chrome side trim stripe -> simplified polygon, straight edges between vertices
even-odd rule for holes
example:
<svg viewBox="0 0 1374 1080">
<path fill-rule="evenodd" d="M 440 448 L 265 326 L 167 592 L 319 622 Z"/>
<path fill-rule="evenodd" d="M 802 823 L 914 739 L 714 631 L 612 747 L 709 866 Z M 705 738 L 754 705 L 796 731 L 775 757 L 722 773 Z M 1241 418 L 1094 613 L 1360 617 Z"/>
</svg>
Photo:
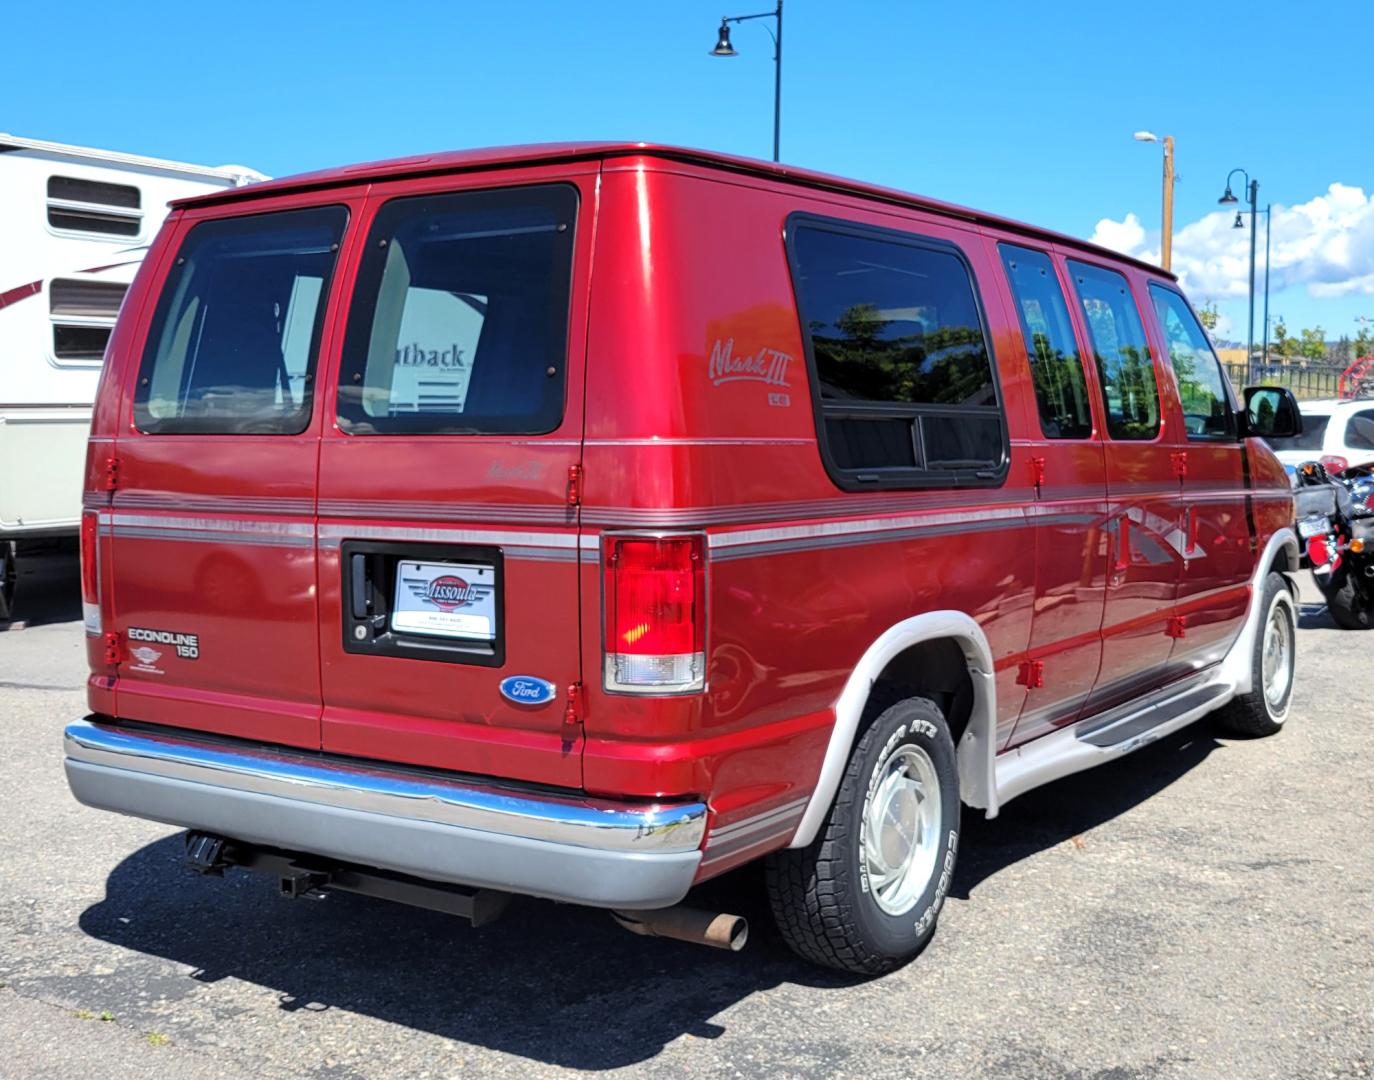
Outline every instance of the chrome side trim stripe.
<svg viewBox="0 0 1374 1080">
<path fill-rule="evenodd" d="M 702 866 L 706 868 L 715 863 L 765 845 L 779 846 L 791 836 L 802 816 L 811 796 L 806 796 L 760 814 L 710 830 L 707 838 Z"/>
<path fill-rule="evenodd" d="M 496 545 L 512 549 L 567 550 L 569 559 L 575 560 L 580 538 L 573 532 L 545 532 L 467 529 L 454 527 L 417 527 L 387 526 L 368 523 L 349 525 L 322 522 L 318 527 L 318 543 L 323 548 L 336 548 L 346 539 L 367 539 Z"/>
<path fill-rule="evenodd" d="M 629 803 L 504 787 L 475 779 L 322 754 L 305 754 L 243 741 L 200 739 L 164 731 L 133 730 L 82 720 L 68 725 L 63 739 L 68 760 L 291 800 L 523 838 L 604 850 L 653 853 L 692 852 L 700 846 L 706 823 L 706 806 L 701 803 Z"/>
</svg>

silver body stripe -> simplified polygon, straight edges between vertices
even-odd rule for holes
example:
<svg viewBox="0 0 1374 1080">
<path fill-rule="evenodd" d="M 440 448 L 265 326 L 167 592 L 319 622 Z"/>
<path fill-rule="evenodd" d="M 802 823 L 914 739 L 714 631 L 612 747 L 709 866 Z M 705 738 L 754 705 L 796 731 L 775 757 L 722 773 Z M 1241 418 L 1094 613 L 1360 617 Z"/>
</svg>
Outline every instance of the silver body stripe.
<svg viewBox="0 0 1374 1080">
<path fill-rule="evenodd" d="M 502 530 L 474 530 L 458 528 L 384 526 L 371 524 L 345 525 L 322 522 L 317 529 L 320 546 L 328 548 L 337 547 L 345 539 L 371 539 L 484 544 L 515 548 L 552 549 L 565 549 L 569 550 L 568 558 L 575 559 L 579 541 L 578 534 L 570 532 L 521 532 Z"/>
</svg>

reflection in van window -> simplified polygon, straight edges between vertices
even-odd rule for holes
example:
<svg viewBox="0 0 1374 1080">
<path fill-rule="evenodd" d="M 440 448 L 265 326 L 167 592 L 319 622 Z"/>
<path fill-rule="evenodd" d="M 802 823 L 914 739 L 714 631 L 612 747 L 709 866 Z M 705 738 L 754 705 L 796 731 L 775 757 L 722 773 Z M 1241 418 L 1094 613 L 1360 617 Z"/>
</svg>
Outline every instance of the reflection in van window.
<svg viewBox="0 0 1374 1080">
<path fill-rule="evenodd" d="M 1158 323 L 1163 330 L 1172 367 L 1177 381 L 1187 434 L 1190 438 L 1219 437 L 1230 439 L 1235 437 L 1235 419 L 1219 362 L 1203 329 L 1182 296 L 1172 290 L 1152 283 L 1149 288 Z"/>
<path fill-rule="evenodd" d="M 861 473 L 855 480 L 882 479 L 877 470 L 940 471 L 996 469 L 1004 458 L 1004 428 L 980 316 L 967 267 L 952 250 L 891 234 L 874 234 L 807 222 L 795 229 L 792 256 L 801 316 L 809 341 L 819 389 L 824 442 L 834 468 Z M 887 479 L 901 480 L 900 473 L 888 472 Z"/>
<path fill-rule="evenodd" d="M 1079 353 L 1067 304 L 1049 256 L 1039 251 L 1004 244 L 999 245 L 1021 326 L 1036 395 L 1042 431 L 1047 438 L 1086 438 L 1092 435 L 1092 420 L 1082 359 Z"/>
<path fill-rule="evenodd" d="M 323 318 L 323 300 L 348 212 L 341 206 L 210 220 L 196 225 L 188 233 L 163 286 L 143 358 L 135 400 L 135 420 L 140 430 L 151 433 L 299 433 L 309 422 L 313 373 Z"/>
<path fill-rule="evenodd" d="M 1126 278 L 1117 272 L 1071 260 L 1068 265 L 1074 280 L 1089 332 L 1104 396 L 1108 432 L 1114 439 L 1152 439 L 1158 434 L 1160 426 L 1158 389 L 1150 352 L 1138 311 Z"/>
<path fill-rule="evenodd" d="M 378 211 L 363 261 L 345 343 L 338 409 L 340 428 L 354 434 L 401 433 L 540 433 L 555 429 L 562 416 L 573 228 L 577 205 L 576 190 L 565 184 L 545 187 L 464 192 L 393 200 Z"/>
</svg>

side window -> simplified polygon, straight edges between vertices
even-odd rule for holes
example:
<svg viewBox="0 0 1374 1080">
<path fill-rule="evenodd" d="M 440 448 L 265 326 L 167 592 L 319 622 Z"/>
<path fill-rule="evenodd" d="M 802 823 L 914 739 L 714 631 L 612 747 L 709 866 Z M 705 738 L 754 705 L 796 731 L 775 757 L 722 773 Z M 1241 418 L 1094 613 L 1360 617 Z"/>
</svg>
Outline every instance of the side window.
<svg viewBox="0 0 1374 1080">
<path fill-rule="evenodd" d="M 1344 440 L 1347 446 L 1356 449 L 1374 451 L 1374 409 L 1365 409 L 1351 415 L 1347 423 Z"/>
<path fill-rule="evenodd" d="M 1090 437 L 1093 429 L 1084 368 L 1072 327 L 1069 310 L 1049 256 L 1040 251 L 1004 244 L 998 245 L 1014 299 L 1031 368 L 1043 435 L 1052 439 L 1078 439 Z"/>
<path fill-rule="evenodd" d="M 49 176 L 47 183 L 47 220 L 52 229 L 119 238 L 137 237 L 142 229 L 141 191 L 134 186 L 67 176 Z"/>
<path fill-rule="evenodd" d="M 378 211 L 361 265 L 344 345 L 338 405 L 339 427 L 352 434 L 422 433 L 426 434 L 545 433 L 558 427 L 563 411 L 574 226 L 578 204 L 576 188 L 560 185 L 474 191 L 393 199 Z"/>
<path fill-rule="evenodd" d="M 221 219 L 199 223 L 188 232 L 162 288 L 142 360 L 135 396 L 135 423 L 146 433 L 293 434 L 303 431 L 310 419 L 313 373 L 324 316 L 324 300 L 349 212 L 344 207 L 332 206 Z"/>
<path fill-rule="evenodd" d="M 1108 432 L 1114 439 L 1145 440 L 1154 438 L 1160 430 L 1158 389 L 1150 352 L 1138 310 L 1125 277 L 1119 273 L 1089 264 L 1071 260 L 1068 264 L 1089 331 L 1104 398 Z"/>
<path fill-rule="evenodd" d="M 1171 289 L 1152 283 L 1149 288 L 1158 323 L 1163 331 L 1178 386 L 1188 438 L 1217 438 L 1234 439 L 1236 435 L 1234 412 L 1219 362 L 1202 327 L 1182 296 Z"/>
<path fill-rule="evenodd" d="M 820 437 L 831 468 L 857 484 L 998 483 L 1006 452 L 1005 426 L 994 380 L 991 357 L 968 268 L 953 246 L 906 235 L 802 218 L 790 230 L 789 248 L 798 303 L 818 395 Z"/>
</svg>

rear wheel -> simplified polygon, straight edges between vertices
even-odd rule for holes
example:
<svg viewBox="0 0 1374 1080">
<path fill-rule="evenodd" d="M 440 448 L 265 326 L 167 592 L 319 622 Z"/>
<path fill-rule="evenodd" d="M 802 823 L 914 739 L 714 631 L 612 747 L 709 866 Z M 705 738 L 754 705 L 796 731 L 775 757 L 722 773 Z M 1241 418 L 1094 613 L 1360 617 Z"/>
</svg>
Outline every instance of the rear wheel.
<svg viewBox="0 0 1374 1080">
<path fill-rule="evenodd" d="M 0 622 L 6 622 L 12 618 L 17 579 L 17 549 L 14 541 L 0 541 Z"/>
<path fill-rule="evenodd" d="M 1235 698 L 1217 713 L 1218 724 L 1229 733 L 1251 737 L 1272 735 L 1281 729 L 1289 713 L 1296 654 L 1296 616 L 1292 596 L 1282 575 L 1271 571 L 1266 577 L 1260 600 L 1262 620 L 1257 630 L 1252 648 L 1252 678 L 1250 691 Z"/>
<path fill-rule="evenodd" d="M 960 805 L 955 750 L 942 710 L 931 700 L 875 691 L 834 803 L 815 840 L 805 848 L 778 852 L 767 859 L 766 874 L 770 903 L 784 940 L 804 959 L 859 974 L 879 974 L 894 969 L 915 956 L 931 937 L 954 870 L 958 841 Z"/>
<path fill-rule="evenodd" d="M 1360 630 L 1374 628 L 1374 606 L 1363 594 L 1356 581 L 1352 569 L 1347 566 L 1336 570 L 1337 580 L 1332 582 L 1329 590 L 1324 590 L 1324 597 L 1333 619 L 1341 629 Z"/>
</svg>

